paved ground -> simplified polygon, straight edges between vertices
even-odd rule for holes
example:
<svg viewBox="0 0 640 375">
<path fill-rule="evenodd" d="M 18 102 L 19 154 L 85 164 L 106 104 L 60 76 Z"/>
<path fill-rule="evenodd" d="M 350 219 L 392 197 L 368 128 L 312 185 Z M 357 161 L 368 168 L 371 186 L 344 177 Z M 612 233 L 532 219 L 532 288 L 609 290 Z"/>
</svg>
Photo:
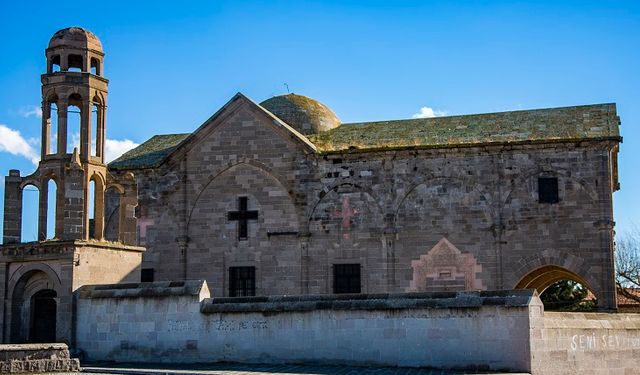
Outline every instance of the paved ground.
<svg viewBox="0 0 640 375">
<path fill-rule="evenodd" d="M 361 374 L 382 375 L 450 375 L 473 374 L 492 374 L 497 375 L 497 373 L 491 373 L 471 371 L 450 371 L 427 369 L 401 368 L 368 367 L 296 365 L 261 365 L 227 364 L 187 365 L 180 367 L 172 367 L 161 365 L 140 367 L 140 365 L 127 364 L 118 367 L 106 366 L 83 366 L 83 373 L 106 374 L 147 375 L 273 375 L 353 375 Z"/>
</svg>

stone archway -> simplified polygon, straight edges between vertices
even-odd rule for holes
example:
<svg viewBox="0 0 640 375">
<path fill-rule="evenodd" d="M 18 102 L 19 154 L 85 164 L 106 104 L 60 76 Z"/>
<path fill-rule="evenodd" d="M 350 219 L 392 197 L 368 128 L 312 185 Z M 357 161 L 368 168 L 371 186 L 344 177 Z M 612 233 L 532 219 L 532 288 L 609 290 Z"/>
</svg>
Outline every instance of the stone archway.
<svg viewBox="0 0 640 375">
<path fill-rule="evenodd" d="M 49 343 L 56 342 L 57 300 L 56 302 L 57 293 L 51 289 L 43 289 L 32 295 L 30 301 L 30 317 L 29 342 L 34 343 Z"/>
<path fill-rule="evenodd" d="M 579 283 L 593 292 L 594 290 L 584 278 L 577 274 L 562 267 L 554 265 L 547 265 L 538 268 L 530 272 L 520 279 L 518 283 L 516 284 L 515 289 L 536 289 L 540 296 L 548 287 L 561 280 L 571 280 Z"/>
<path fill-rule="evenodd" d="M 9 327 L 9 342 L 14 343 L 34 342 L 46 339 L 55 341 L 57 328 L 58 306 L 57 298 L 60 297 L 60 285 L 55 274 L 50 274 L 48 267 L 38 268 L 33 266 L 17 271 L 15 277 L 10 280 L 10 312 L 6 323 Z M 40 330 L 39 334 L 33 330 Z M 51 309 L 55 310 L 54 314 Z"/>
</svg>

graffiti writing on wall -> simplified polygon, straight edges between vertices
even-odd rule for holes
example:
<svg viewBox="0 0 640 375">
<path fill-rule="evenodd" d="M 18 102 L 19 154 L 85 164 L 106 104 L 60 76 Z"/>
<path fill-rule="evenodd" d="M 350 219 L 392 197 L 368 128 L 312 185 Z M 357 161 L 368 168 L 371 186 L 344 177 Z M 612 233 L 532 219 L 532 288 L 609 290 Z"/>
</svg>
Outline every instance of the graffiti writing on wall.
<svg viewBox="0 0 640 375">
<path fill-rule="evenodd" d="M 640 349 L 640 336 L 631 337 L 622 335 L 599 335 L 595 333 L 590 334 L 573 335 L 570 344 L 571 349 L 575 351 L 582 351 L 625 348 Z"/>
</svg>

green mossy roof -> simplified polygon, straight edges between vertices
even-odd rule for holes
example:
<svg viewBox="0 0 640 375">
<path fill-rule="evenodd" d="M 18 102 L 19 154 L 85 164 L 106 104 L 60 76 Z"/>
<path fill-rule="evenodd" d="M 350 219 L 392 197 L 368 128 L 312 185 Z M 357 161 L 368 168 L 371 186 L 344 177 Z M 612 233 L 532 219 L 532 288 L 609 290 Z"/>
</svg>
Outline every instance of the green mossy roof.
<svg viewBox="0 0 640 375">
<path fill-rule="evenodd" d="M 497 144 L 547 143 L 611 139 L 620 140 L 618 119 L 615 104 L 597 104 L 580 106 L 494 113 L 402 120 L 344 124 L 337 128 L 317 134 L 307 135 L 308 139 L 316 146 L 319 153 L 331 153 L 349 151 L 357 151 L 361 152 L 413 148 L 440 148 L 474 146 Z M 157 135 L 109 164 L 111 169 L 145 169 L 159 166 L 169 154 L 175 150 L 190 134 L 172 134 L 170 135 Z"/>
<path fill-rule="evenodd" d="M 321 153 L 340 152 L 350 150 L 368 151 L 389 149 L 472 146 L 477 145 L 558 142 L 596 139 L 619 138 L 619 120 L 616 114 L 615 104 L 592 105 L 556 108 L 431 118 L 345 124 L 333 130 L 308 136 L 309 140 L 314 144 Z"/>
<path fill-rule="evenodd" d="M 187 133 L 185 134 L 156 135 L 139 146 L 127 152 L 109 164 L 109 168 L 114 169 L 143 169 L 156 167 L 161 164 L 164 159 L 185 139 L 191 134 Z"/>
</svg>

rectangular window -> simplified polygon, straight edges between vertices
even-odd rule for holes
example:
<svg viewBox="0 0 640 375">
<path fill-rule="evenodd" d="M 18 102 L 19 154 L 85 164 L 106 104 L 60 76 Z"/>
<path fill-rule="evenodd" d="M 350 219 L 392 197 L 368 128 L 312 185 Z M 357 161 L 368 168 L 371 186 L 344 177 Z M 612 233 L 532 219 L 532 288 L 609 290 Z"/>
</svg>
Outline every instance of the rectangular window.
<svg viewBox="0 0 640 375">
<path fill-rule="evenodd" d="M 558 189 L 558 179 L 554 177 L 540 177 L 538 180 L 539 203 L 549 203 L 551 204 L 559 202 Z"/>
<path fill-rule="evenodd" d="M 229 267 L 229 297 L 251 296 L 255 296 L 255 267 Z"/>
<path fill-rule="evenodd" d="M 333 281 L 334 294 L 349 293 L 361 293 L 360 264 L 333 264 L 333 271 L 334 276 Z"/>
<path fill-rule="evenodd" d="M 143 268 L 141 271 L 141 282 L 153 282 L 154 280 L 154 269 L 152 268 Z"/>
</svg>

